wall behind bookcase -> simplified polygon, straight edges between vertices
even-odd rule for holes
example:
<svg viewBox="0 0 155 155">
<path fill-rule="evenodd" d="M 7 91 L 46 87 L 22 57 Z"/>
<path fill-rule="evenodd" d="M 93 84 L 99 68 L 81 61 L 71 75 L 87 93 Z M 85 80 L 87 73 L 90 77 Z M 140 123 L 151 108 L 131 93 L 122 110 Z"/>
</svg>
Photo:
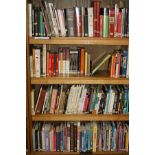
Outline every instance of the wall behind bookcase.
<svg viewBox="0 0 155 155">
<path fill-rule="evenodd" d="M 78 6 L 82 6 L 86 7 L 90 6 L 93 1 L 94 0 L 47 0 L 47 2 L 52 2 L 55 6 L 56 8 L 60 9 L 64 8 L 68 8 Z M 129 0 L 101 0 L 101 7 L 114 7 L 115 4 L 118 4 L 119 7 L 128 7 L 129 5 Z M 32 0 L 32 3 L 37 5 L 38 4 L 38 0 Z"/>
</svg>

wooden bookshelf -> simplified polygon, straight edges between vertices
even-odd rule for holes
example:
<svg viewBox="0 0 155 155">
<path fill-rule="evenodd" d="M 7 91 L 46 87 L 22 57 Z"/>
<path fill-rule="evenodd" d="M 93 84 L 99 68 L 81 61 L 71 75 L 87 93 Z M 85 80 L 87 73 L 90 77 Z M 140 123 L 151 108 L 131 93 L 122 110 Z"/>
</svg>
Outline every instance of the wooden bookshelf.
<svg viewBox="0 0 155 155">
<path fill-rule="evenodd" d="M 92 114 L 42 114 L 40 115 L 36 115 L 32 116 L 32 121 L 67 121 L 65 120 L 70 121 L 128 121 L 129 119 L 129 115 L 127 114 L 114 115 L 110 114 L 106 115 L 101 114 L 96 115 Z"/>
<path fill-rule="evenodd" d="M 45 77 L 35 78 L 31 78 L 31 84 L 129 84 L 129 79 L 125 78 L 118 78 L 102 77 L 95 77 L 97 76 L 89 77 L 90 76 L 84 77 L 69 77 L 65 76 L 63 77 L 55 76 L 57 77 L 53 76 L 55 77 Z"/>
<path fill-rule="evenodd" d="M 55 37 L 48 39 L 35 39 L 31 37 L 29 39 L 29 44 L 51 44 L 64 45 L 68 44 L 69 45 L 128 45 L 129 43 L 129 39 L 127 38 L 99 38 L 81 37 L 83 38 L 79 37 Z"/>
<path fill-rule="evenodd" d="M 78 152 L 32 152 L 31 155 L 77 155 L 81 153 Z M 99 155 L 127 155 L 130 153 L 128 152 L 123 152 L 109 151 L 106 151 L 102 152 L 98 152 L 92 153 L 90 154 Z"/>
</svg>

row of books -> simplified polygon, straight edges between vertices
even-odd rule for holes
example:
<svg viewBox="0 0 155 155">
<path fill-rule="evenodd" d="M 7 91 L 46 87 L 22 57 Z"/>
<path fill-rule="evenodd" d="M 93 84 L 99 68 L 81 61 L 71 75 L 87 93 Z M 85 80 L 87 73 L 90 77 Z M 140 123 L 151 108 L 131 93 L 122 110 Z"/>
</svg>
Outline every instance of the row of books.
<svg viewBox="0 0 155 155">
<path fill-rule="evenodd" d="M 128 78 L 129 76 L 129 66 L 128 55 L 128 51 L 124 50 L 122 51 L 118 50 L 114 50 L 114 54 L 113 52 L 111 62 L 110 72 L 110 76 L 115 78 L 124 77 Z"/>
<path fill-rule="evenodd" d="M 47 50 L 47 47 L 48 46 L 44 45 L 40 47 L 33 47 L 32 52 L 30 56 L 30 76 L 33 77 L 64 75 L 72 74 L 89 76 L 95 74 L 97 70 L 101 69 L 104 65 L 104 64 L 108 63 L 111 67 L 110 68 L 110 76 L 113 77 L 117 78 L 122 77 L 128 77 L 128 52 L 125 50 L 114 50 L 113 54 L 107 53 L 103 55 L 102 56 L 102 52 L 96 59 L 96 62 L 91 60 L 91 54 L 83 47 L 72 48 L 66 47 L 62 47 L 53 52 L 51 50 Z M 109 69 L 108 67 L 107 70 Z"/>
<path fill-rule="evenodd" d="M 43 48 L 33 48 L 32 51 L 32 55 L 30 55 L 30 73 L 31 77 L 50 76 L 52 76 L 60 74 L 73 74 L 90 75 L 91 71 L 91 63 L 90 54 L 84 49 L 86 48 L 80 47 L 72 49 L 68 47 L 58 48 L 58 50 L 53 52 L 49 50 L 46 49 L 46 45 L 43 45 Z"/>
<path fill-rule="evenodd" d="M 55 8 L 54 4 L 50 2 L 39 0 L 39 7 L 34 4 L 29 3 L 28 5 L 29 11 L 29 36 L 32 37 L 32 36 L 37 38 L 38 37 L 65 36 L 74 37 L 72 36 L 81 37 L 128 37 L 129 35 L 129 9 L 127 8 L 119 8 L 117 3 L 114 8 L 101 8 L 101 2 L 97 0 L 94 0 L 91 5 L 87 7 L 82 7 L 84 6 L 79 7 L 59 9 Z"/>
<path fill-rule="evenodd" d="M 41 86 L 37 88 L 33 88 L 31 91 L 31 99 L 32 111 L 32 115 L 39 114 L 48 114 L 46 113 L 55 114 L 83 114 L 87 113 L 100 114 L 118 114 L 122 113 L 125 114 L 129 112 L 129 89 L 128 85 L 41 85 Z"/>
<path fill-rule="evenodd" d="M 71 122 L 49 123 L 41 123 L 35 122 L 33 126 L 32 132 L 33 150 L 33 151 L 37 151 L 66 152 L 92 152 L 113 151 L 128 151 L 129 139 L 129 127 L 127 123 L 123 122 Z"/>
</svg>

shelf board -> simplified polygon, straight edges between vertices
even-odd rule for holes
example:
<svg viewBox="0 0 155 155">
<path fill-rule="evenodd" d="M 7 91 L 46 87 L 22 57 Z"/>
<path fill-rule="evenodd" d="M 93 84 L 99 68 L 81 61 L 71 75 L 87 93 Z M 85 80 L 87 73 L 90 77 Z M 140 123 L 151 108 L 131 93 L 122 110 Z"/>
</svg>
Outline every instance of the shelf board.
<svg viewBox="0 0 155 155">
<path fill-rule="evenodd" d="M 69 76 L 54 76 L 52 77 L 45 77 L 35 78 L 31 78 L 31 84 L 129 84 L 129 79 L 127 78 L 112 78 L 108 76 L 71 76 L 73 77 Z"/>
<path fill-rule="evenodd" d="M 129 38 L 99 38 L 95 37 L 97 38 L 91 37 L 53 37 L 49 39 L 34 39 L 33 37 L 29 37 L 29 44 L 53 44 L 62 45 L 66 44 L 70 45 L 68 44 L 81 45 L 128 45 L 129 43 Z"/>
<path fill-rule="evenodd" d="M 99 114 L 101 115 L 97 114 L 98 115 L 92 114 L 40 114 L 36 115 L 33 115 L 32 117 L 32 121 L 128 121 L 129 119 L 129 115 L 127 114 L 113 114 L 115 115 L 109 114 L 105 114 L 107 115 Z"/>
<path fill-rule="evenodd" d="M 77 155 L 81 153 L 78 152 L 31 152 L 31 155 Z M 102 152 L 98 152 L 92 153 L 90 154 L 99 155 L 127 155 L 130 153 L 126 152 L 121 152 L 109 151 L 106 151 Z"/>
</svg>

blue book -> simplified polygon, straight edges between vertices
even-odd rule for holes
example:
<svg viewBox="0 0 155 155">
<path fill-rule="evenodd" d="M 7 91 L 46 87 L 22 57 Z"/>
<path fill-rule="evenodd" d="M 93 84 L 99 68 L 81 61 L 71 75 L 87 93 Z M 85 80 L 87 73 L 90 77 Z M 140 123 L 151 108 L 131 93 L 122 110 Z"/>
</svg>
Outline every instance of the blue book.
<svg viewBox="0 0 155 155">
<path fill-rule="evenodd" d="M 127 66 L 128 56 L 128 52 L 125 50 L 124 50 L 122 55 L 121 68 L 121 75 L 122 77 L 126 77 Z"/>
</svg>

